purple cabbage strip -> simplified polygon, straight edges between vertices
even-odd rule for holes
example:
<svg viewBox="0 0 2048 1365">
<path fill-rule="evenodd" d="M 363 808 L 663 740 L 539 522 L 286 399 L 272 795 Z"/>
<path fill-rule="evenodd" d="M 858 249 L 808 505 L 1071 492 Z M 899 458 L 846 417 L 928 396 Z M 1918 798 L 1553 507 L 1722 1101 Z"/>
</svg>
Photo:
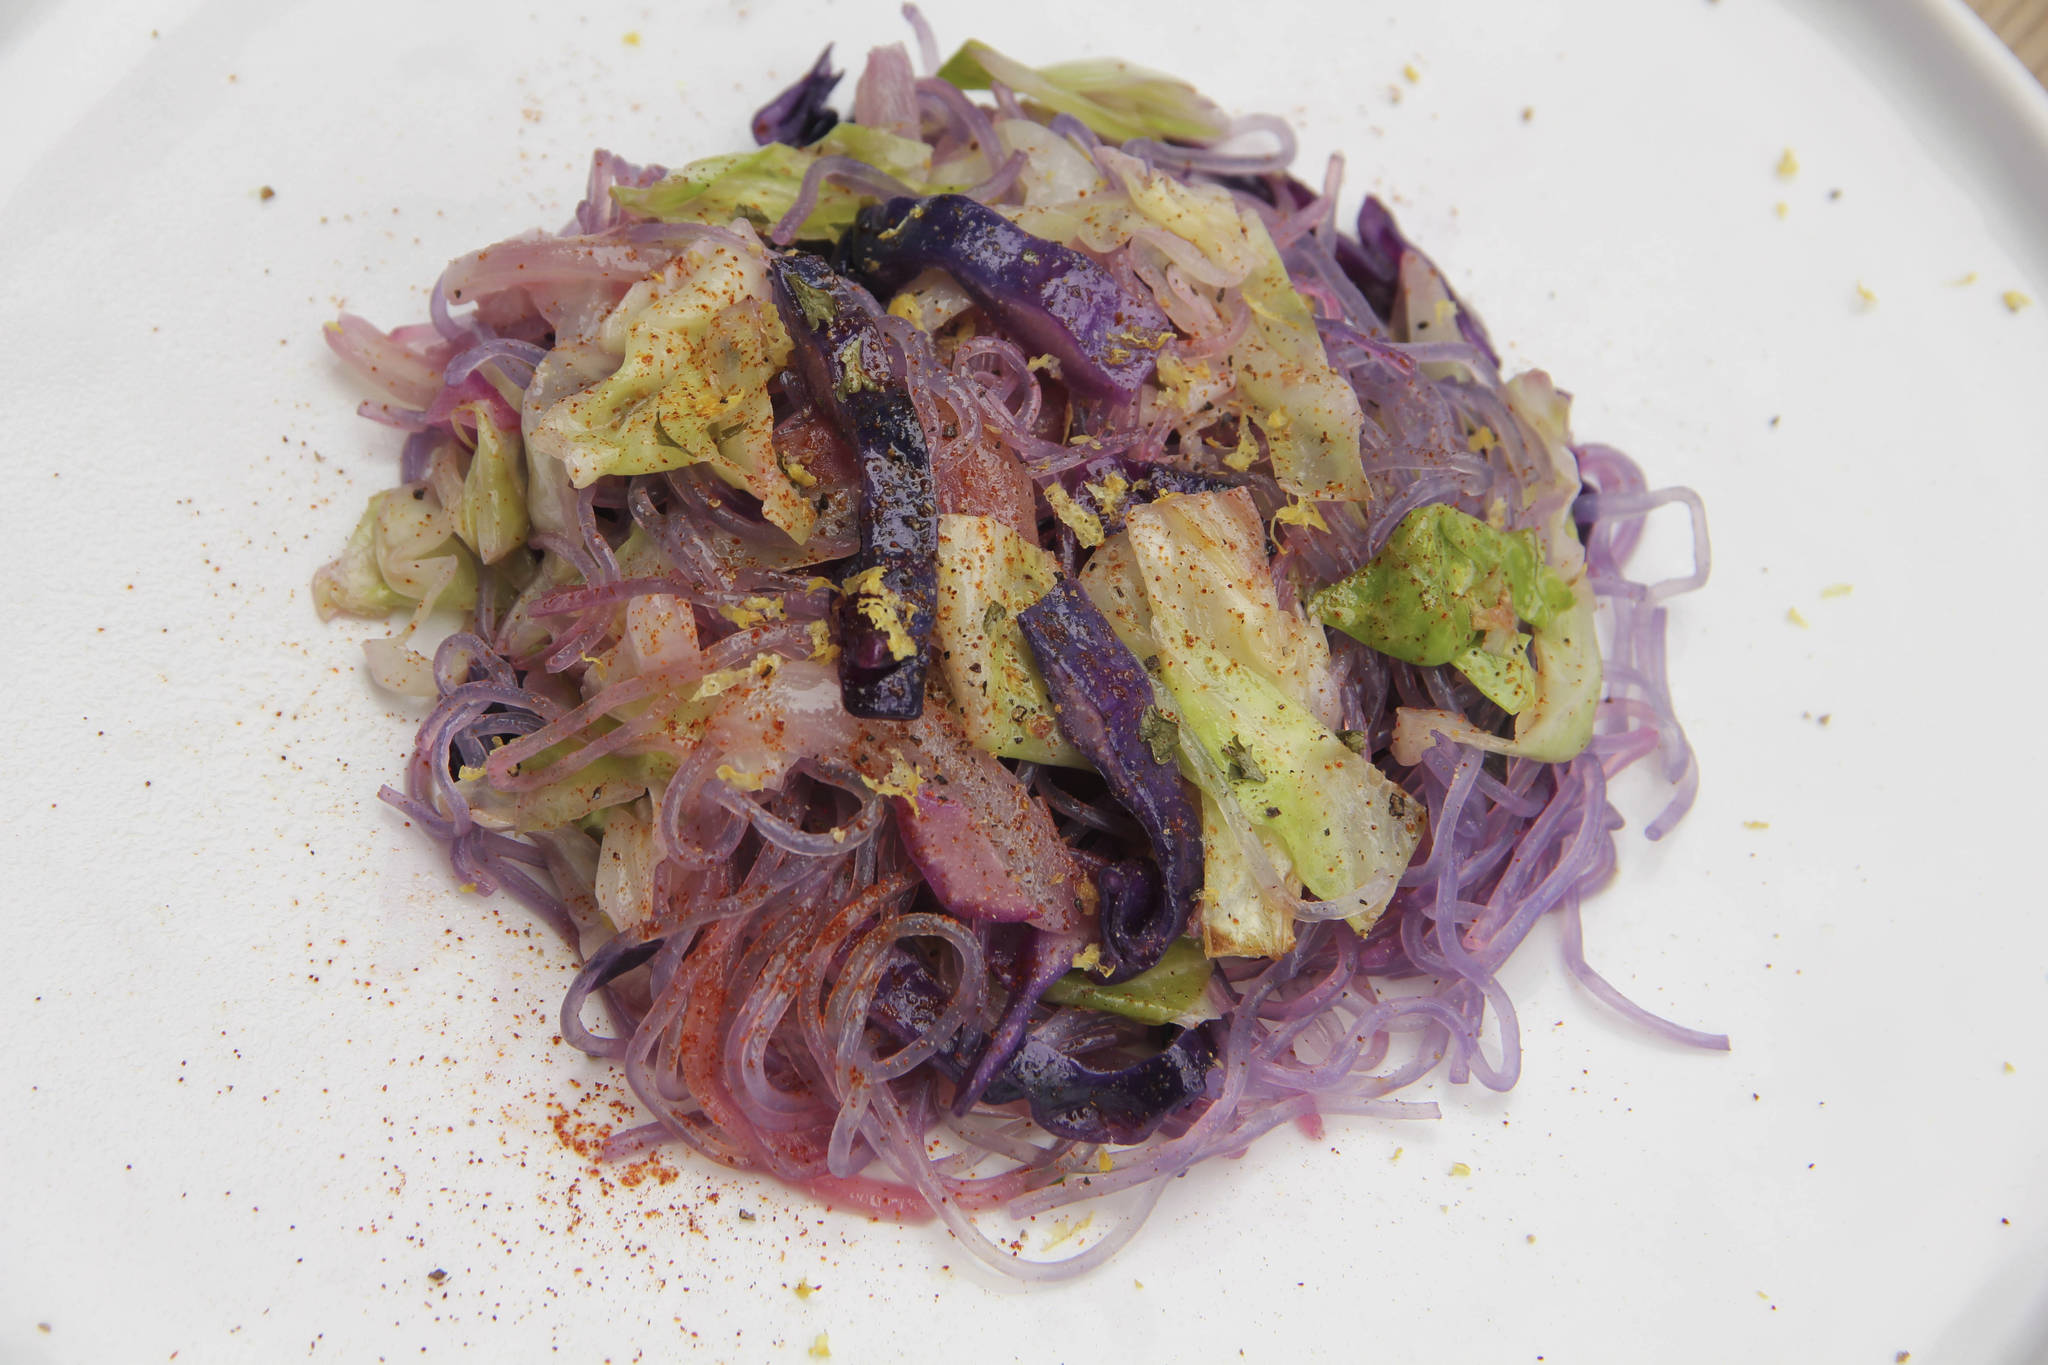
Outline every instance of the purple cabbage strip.
<svg viewBox="0 0 2048 1365">
<path fill-rule="evenodd" d="M 1156 709 L 1151 679 L 1077 582 L 1068 578 L 1018 615 L 1018 623 L 1038 662 L 1062 730 L 1101 773 L 1112 795 L 1147 831 L 1163 882 L 1156 898 L 1108 893 L 1125 889 L 1105 884 L 1099 916 L 1105 959 L 1114 980 L 1124 980 L 1156 964 L 1168 946 L 1183 933 L 1203 882 L 1201 816 L 1174 762 L 1174 725 Z"/>
<path fill-rule="evenodd" d="M 1170 1116 L 1206 1094 L 1209 1076 L 1217 1062 L 1215 1046 L 1206 1026 L 1181 1031 L 1161 1052 L 1111 1071 L 1092 1067 L 1040 1036 L 1027 1035 L 983 1096 L 991 1105 L 1027 1100 L 1035 1123 L 1053 1135 L 1079 1142 L 1133 1144 L 1144 1141 Z M 899 952 L 885 971 L 870 1008 L 873 1021 L 901 1043 L 927 1036 L 948 1004 L 948 993 L 915 958 Z M 957 1084 L 970 1072 L 969 1059 L 986 1046 L 977 1030 L 968 1027 L 930 1058 L 930 1065 Z"/>
<path fill-rule="evenodd" d="M 1128 403 L 1155 369 L 1158 348 L 1174 335 L 1170 322 L 1154 302 L 1124 291 L 1108 270 L 1082 253 L 1024 232 L 999 213 L 966 196 L 949 194 L 923 199 L 898 198 L 862 210 L 839 250 L 842 264 L 882 297 L 895 291 L 927 268 L 944 269 L 995 319 L 1000 329 L 1031 350 L 1056 357 L 1060 381 L 1084 396 Z"/>
<path fill-rule="evenodd" d="M 1342 242 L 1338 254 L 1339 263 L 1384 321 L 1390 319 L 1399 287 L 1399 268 L 1403 253 L 1411 251 L 1430 259 L 1402 234 L 1389 208 L 1375 196 L 1367 196 L 1358 214 L 1358 243 Z M 1498 370 L 1500 359 L 1482 323 L 1446 283 L 1461 335 Z"/>
<path fill-rule="evenodd" d="M 844 73 L 830 70 L 832 45 L 828 44 L 809 71 L 758 111 L 752 120 L 751 131 L 758 145 L 780 142 L 801 147 L 823 138 L 838 122 L 838 115 L 826 106 L 826 101 Z"/>
<path fill-rule="evenodd" d="M 877 320 L 873 300 L 816 256 L 794 252 L 775 256 L 771 268 L 778 309 L 794 344 L 797 367 L 814 403 L 829 413 L 859 462 L 861 485 L 859 513 L 861 548 L 852 568 L 855 575 L 881 568 L 882 611 L 863 610 L 877 600 L 865 592 L 845 594 L 839 603 L 842 701 L 850 715 L 875 719 L 913 719 L 922 713 L 937 595 L 936 494 L 929 453 L 908 388 L 897 375 Z M 893 611 L 914 647 L 908 657 L 895 656 L 886 624 L 873 618 Z"/>
<path fill-rule="evenodd" d="M 1052 933 L 1024 925 L 1029 944 L 1020 954 L 1010 995 L 995 1030 L 965 1083 L 959 1087 L 952 1110 L 958 1116 L 968 1112 L 1023 1046 L 1027 1026 L 1044 993 L 1071 968 L 1075 954 L 1086 945 L 1080 935 Z"/>
<path fill-rule="evenodd" d="M 1216 1064 L 1216 1051 L 1206 1026 L 1181 1031 L 1160 1053 L 1114 1070 L 1099 1070 L 1038 1040 L 1030 1038 L 985 1097 L 995 1105 L 1025 1098 L 1036 1124 L 1054 1135 L 1079 1141 L 1132 1145 L 1146 1140 L 1170 1115 L 1204 1096 L 1209 1075 Z"/>
<path fill-rule="evenodd" d="M 1347 274 L 1364 295 L 1383 322 L 1391 320 L 1399 292 L 1399 269 L 1402 253 L 1411 248 L 1384 204 L 1369 194 L 1362 205 L 1357 222 L 1358 239 L 1344 241 L 1337 255 Z"/>
<path fill-rule="evenodd" d="M 1090 461 L 1075 476 L 1064 481 L 1077 504 L 1098 516 L 1107 535 L 1123 529 L 1130 509 L 1172 494 L 1190 494 L 1223 491 L 1242 485 L 1243 480 L 1110 454 Z M 1112 473 L 1122 478 L 1127 486 L 1107 503 L 1094 491 Z"/>
</svg>

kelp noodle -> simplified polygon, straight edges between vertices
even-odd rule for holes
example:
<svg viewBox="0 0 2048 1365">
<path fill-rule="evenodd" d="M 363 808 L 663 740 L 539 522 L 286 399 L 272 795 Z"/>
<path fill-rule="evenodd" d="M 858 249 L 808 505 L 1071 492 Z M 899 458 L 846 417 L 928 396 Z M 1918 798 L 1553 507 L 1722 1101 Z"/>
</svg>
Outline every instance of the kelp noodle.
<svg viewBox="0 0 2048 1365">
<path fill-rule="evenodd" d="M 1570 444 L 1565 399 L 1540 372 L 1504 379 L 1485 327 L 1375 199 L 1339 231 L 1337 163 L 1315 191 L 1288 176 L 1294 133 L 1274 118 L 1234 119 L 1175 79 L 1102 61 L 1033 69 L 975 42 L 944 64 L 913 11 L 924 75 L 900 45 L 870 56 L 842 121 L 829 54 L 755 120 L 760 148 L 667 171 L 598 152 L 573 222 L 465 255 L 434 286 L 429 323 L 388 332 L 346 315 L 327 334 L 341 359 L 388 395 L 362 411 L 406 432 L 399 475 L 314 585 L 322 612 L 412 618 L 369 653 L 379 683 L 428 699 L 411 762 L 385 798 L 446 850 L 457 881 L 528 905 L 583 961 L 561 1012 L 565 1040 L 622 1070 L 649 1117 L 608 1142 L 614 1158 L 665 1142 L 889 1219 L 942 1218 L 984 1262 L 1023 1277 L 1069 1276 L 1101 1263 L 1133 1234 L 1168 1179 L 1291 1120 L 1436 1117 L 1437 1105 L 1397 1097 L 1429 1075 L 1506 1090 L 1520 1075 L 1522 1036 L 1498 972 L 1542 916 L 1562 917 L 1568 968 L 1596 997 L 1671 1040 L 1727 1047 L 1626 1001 L 1584 961 L 1581 906 L 1616 870 L 1615 773 L 1647 763 L 1670 793 L 1646 835 L 1665 836 L 1691 805 L 1699 775 L 1665 677 L 1669 600 L 1707 578 L 1704 509 L 1607 446 Z M 1132 1189 L 1116 1229 L 1063 1259 L 1035 1259 L 976 1225 Z M 1626 573 L 1650 512 L 1676 502 L 1691 513 L 1695 571 L 1650 585 Z M 412 644 L 433 613 L 464 618 L 427 659 Z"/>
</svg>

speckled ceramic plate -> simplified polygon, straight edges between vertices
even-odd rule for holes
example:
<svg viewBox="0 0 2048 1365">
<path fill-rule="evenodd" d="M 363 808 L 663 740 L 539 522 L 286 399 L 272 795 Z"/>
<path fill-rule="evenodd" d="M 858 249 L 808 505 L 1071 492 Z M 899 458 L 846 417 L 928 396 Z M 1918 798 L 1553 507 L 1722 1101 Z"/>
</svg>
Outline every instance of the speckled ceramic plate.
<svg viewBox="0 0 2048 1365">
<path fill-rule="evenodd" d="M 905 35 L 892 9 L 824 3 L 656 6 L 31 0 L 0 13 L 0 447 L 12 624 L 0 830 L 9 941 L 0 963 L 0 1356 L 12 1361 L 527 1359 L 891 1360 L 1938 1361 L 2036 1358 L 2048 1260 L 2048 919 L 2040 914 L 2038 532 L 2047 450 L 2035 397 L 2047 360 L 2048 188 L 2048 101 L 1957 0 L 1535 0 L 1288 7 L 931 4 L 943 42 L 979 35 L 1030 60 L 1113 52 L 1185 74 L 1233 109 L 1280 111 L 1302 128 L 1307 167 L 1342 147 L 1351 194 L 1386 193 L 1520 365 L 1542 364 L 1578 395 L 1576 429 L 1703 493 L 1715 531 L 1714 582 L 1673 608 L 1671 673 L 1706 775 L 1697 809 L 1662 845 L 1638 838 L 1650 794 L 1625 788 L 1624 873 L 1586 912 L 1592 960 L 1647 1006 L 1733 1035 L 1730 1055 L 1695 1054 L 1643 1037 L 1569 984 L 1546 926 L 1506 973 L 1524 1023 L 1525 1075 L 1510 1095 L 1435 1084 L 1440 1122 L 1333 1121 L 1316 1141 L 1289 1130 L 1173 1185 L 1145 1236 L 1091 1280 L 1023 1292 L 971 1270 L 942 1230 L 874 1225 L 679 1156 L 625 1170 L 592 1164 L 588 1140 L 630 1116 L 617 1085 L 554 1036 L 570 959 L 516 909 L 464 895 L 374 794 L 408 746 L 410 718 L 370 689 L 352 628 L 320 625 L 304 586 L 393 468 L 394 441 L 363 421 L 317 330 L 341 305 L 388 323 L 424 315 L 425 287 L 452 254 L 569 214 L 593 144 L 673 164 L 742 142 L 745 115 L 835 38 L 846 55 Z M 1659 523 L 1648 554 L 1677 561 L 1684 530 Z"/>
</svg>

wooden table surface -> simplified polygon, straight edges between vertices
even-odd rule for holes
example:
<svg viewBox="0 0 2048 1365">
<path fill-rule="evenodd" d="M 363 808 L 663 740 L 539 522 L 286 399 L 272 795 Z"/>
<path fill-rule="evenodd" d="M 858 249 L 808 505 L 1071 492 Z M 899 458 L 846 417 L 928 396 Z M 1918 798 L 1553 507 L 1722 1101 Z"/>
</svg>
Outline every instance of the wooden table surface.
<svg viewBox="0 0 2048 1365">
<path fill-rule="evenodd" d="M 2048 0 L 1969 0 L 1972 6 L 2039 79 L 2048 85 Z"/>
</svg>

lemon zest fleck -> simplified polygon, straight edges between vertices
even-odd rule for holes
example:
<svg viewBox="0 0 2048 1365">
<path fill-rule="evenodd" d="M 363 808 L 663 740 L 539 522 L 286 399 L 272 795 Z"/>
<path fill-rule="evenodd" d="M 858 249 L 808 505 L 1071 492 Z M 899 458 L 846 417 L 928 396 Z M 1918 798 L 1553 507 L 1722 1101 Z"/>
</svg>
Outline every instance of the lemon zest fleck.
<svg viewBox="0 0 2048 1365">
<path fill-rule="evenodd" d="M 1084 485 L 1093 496 L 1104 517 L 1114 517 L 1128 495 L 1130 484 L 1121 474 L 1111 470 L 1099 484 L 1091 482 Z"/>
<path fill-rule="evenodd" d="M 751 679 L 768 677 L 777 671 L 781 660 L 773 654 L 760 653 L 744 668 L 720 670 L 706 675 L 691 694 L 690 701 L 709 700 Z"/>
<path fill-rule="evenodd" d="M 1260 452 L 1253 430 L 1253 424 L 1248 420 L 1240 423 L 1240 436 L 1237 446 L 1223 457 L 1224 463 L 1234 471 L 1245 472 L 1259 459 Z"/>
<path fill-rule="evenodd" d="M 811 641 L 810 659 L 819 662 L 829 662 L 837 658 L 840 651 L 838 646 L 831 641 L 829 625 L 822 618 L 811 622 L 808 627 Z"/>
<path fill-rule="evenodd" d="M 1277 526 L 1283 524 L 1305 526 L 1326 532 L 1330 529 L 1315 503 L 1296 496 L 1274 514 L 1269 530 L 1277 537 Z"/>
<path fill-rule="evenodd" d="M 780 597 L 762 596 L 751 596 L 744 599 L 740 605 L 723 604 L 718 607 L 719 614 L 743 629 L 767 620 L 781 620 L 786 618 L 786 608 Z"/>
<path fill-rule="evenodd" d="M 759 791 L 766 785 L 764 774 L 743 772 L 727 764 L 720 764 L 714 772 L 717 778 L 738 790 L 747 791 Z"/>
<path fill-rule="evenodd" d="M 1169 352 L 1162 352 L 1157 358 L 1157 372 L 1163 400 L 1175 410 L 1192 415 L 1205 404 L 1197 396 L 1197 388 L 1206 388 L 1214 383 L 1216 377 L 1206 361 L 1189 362 Z"/>
<path fill-rule="evenodd" d="M 779 462 L 784 473 L 792 483 L 801 488 L 815 487 L 818 483 L 818 479 L 802 462 L 788 455 L 780 455 Z"/>
<path fill-rule="evenodd" d="M 922 310 L 921 303 L 913 293 L 905 292 L 896 295 L 891 301 L 887 310 L 891 315 L 902 319 L 922 329 Z"/>
<path fill-rule="evenodd" d="M 876 564 L 848 578 L 841 584 L 842 592 L 856 599 L 856 610 L 884 634 L 891 657 L 900 661 L 914 656 L 917 651 L 916 643 L 906 628 L 904 610 L 908 604 L 884 583 L 884 567 Z"/>
<path fill-rule="evenodd" d="M 1051 1250 L 1071 1240 L 1092 1225 L 1094 1214 L 1090 1213 L 1078 1219 L 1062 1219 L 1057 1222 L 1048 1239 L 1043 1245 L 1042 1250 Z"/>
<path fill-rule="evenodd" d="M 1084 548 L 1093 548 L 1102 544 L 1105 537 L 1101 518 L 1078 503 L 1060 485 L 1053 483 L 1044 490 L 1047 501 L 1060 521 L 1069 527 Z"/>
<path fill-rule="evenodd" d="M 914 815 L 920 815 L 919 794 L 923 785 L 922 775 L 914 766 L 904 761 L 899 755 L 895 757 L 887 773 L 879 781 L 862 773 L 861 779 L 864 785 L 879 795 L 903 798 L 909 802 Z"/>
</svg>

